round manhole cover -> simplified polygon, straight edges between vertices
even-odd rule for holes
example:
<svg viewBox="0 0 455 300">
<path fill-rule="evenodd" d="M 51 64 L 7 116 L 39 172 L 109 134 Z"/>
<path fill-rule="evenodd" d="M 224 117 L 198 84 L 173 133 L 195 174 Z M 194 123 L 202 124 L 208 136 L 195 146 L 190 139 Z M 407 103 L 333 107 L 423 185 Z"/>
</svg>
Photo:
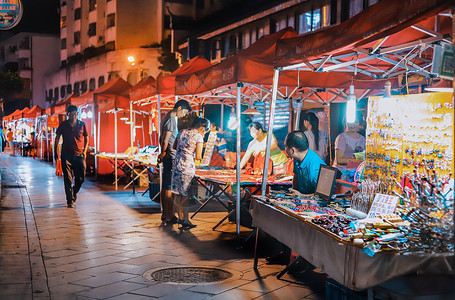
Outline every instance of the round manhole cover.
<svg viewBox="0 0 455 300">
<path fill-rule="evenodd" d="M 200 284 L 215 283 L 239 277 L 236 271 L 228 271 L 224 269 L 210 267 L 192 266 L 182 266 L 180 267 L 172 267 L 149 270 L 144 273 L 143 277 L 149 280 L 159 281 L 160 282 L 185 284 Z"/>
</svg>

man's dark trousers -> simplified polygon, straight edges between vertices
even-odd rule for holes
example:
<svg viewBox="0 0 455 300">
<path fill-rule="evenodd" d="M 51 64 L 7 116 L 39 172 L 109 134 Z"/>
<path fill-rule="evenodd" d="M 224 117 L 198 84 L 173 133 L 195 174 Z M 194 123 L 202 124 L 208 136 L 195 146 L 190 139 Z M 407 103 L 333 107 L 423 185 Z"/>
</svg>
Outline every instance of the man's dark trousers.
<svg viewBox="0 0 455 300">
<path fill-rule="evenodd" d="M 68 204 L 72 204 L 75 200 L 75 196 L 80 189 L 82 184 L 85 180 L 86 166 L 85 158 L 83 154 L 62 153 L 61 158 L 62 170 L 64 178 L 64 182 L 66 198 Z M 72 185 L 74 178 L 74 186 Z"/>
</svg>

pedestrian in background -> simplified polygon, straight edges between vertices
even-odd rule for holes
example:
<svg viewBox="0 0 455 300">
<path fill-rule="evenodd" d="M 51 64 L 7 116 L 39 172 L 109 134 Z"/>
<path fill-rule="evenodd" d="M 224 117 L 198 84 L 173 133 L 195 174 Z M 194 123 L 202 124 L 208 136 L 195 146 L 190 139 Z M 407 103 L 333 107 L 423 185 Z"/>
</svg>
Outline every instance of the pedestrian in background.
<svg viewBox="0 0 455 300">
<path fill-rule="evenodd" d="M 171 184 L 171 190 L 174 195 L 174 204 L 177 205 L 179 218 L 178 222 L 184 229 L 188 229 L 196 227 L 189 221 L 188 214 L 188 192 L 195 174 L 195 160 L 202 160 L 203 141 L 203 137 L 210 129 L 210 121 L 204 118 L 195 118 L 190 128 L 184 130 L 179 134 L 175 145 L 176 153 L 173 166 Z"/>
<path fill-rule="evenodd" d="M 62 122 L 57 129 L 54 147 L 54 157 L 57 162 L 58 156 L 57 148 L 59 143 L 60 137 L 63 137 L 63 141 L 61 153 L 61 161 L 64 180 L 64 184 L 67 203 L 67 208 L 74 208 L 74 204 L 77 199 L 77 194 L 81 187 L 85 179 L 87 149 L 89 140 L 86 128 L 85 123 L 77 119 L 78 114 L 77 107 L 73 105 L 67 106 L 67 113 L 68 119 Z M 73 184 L 73 178 L 74 180 L 74 187 Z"/>
<path fill-rule="evenodd" d="M 173 109 L 164 116 L 160 125 L 160 140 L 161 152 L 158 157 L 158 162 L 162 164 L 162 188 L 160 196 L 162 211 L 161 220 L 166 223 L 175 224 L 179 220 L 175 216 L 171 188 L 171 182 L 173 161 L 175 157 L 174 143 L 178 133 L 178 119 L 183 117 L 192 110 L 192 109 L 188 101 L 184 100 L 178 100 L 175 104 Z"/>
<path fill-rule="evenodd" d="M 14 134 L 11 128 L 8 129 L 7 137 L 7 141 L 9 144 L 10 149 L 11 153 L 11 155 L 15 156 L 14 141 Z"/>
</svg>

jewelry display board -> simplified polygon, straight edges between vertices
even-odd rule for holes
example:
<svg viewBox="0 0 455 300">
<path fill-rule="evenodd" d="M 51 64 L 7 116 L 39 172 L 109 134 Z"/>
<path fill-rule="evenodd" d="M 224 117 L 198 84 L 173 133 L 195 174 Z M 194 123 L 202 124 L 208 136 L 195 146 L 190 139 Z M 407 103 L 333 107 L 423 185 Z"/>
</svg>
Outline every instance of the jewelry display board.
<svg viewBox="0 0 455 300">
<path fill-rule="evenodd" d="M 453 129 L 454 111 L 452 101 L 453 93 L 426 93 L 420 94 L 392 96 L 392 98 L 374 97 L 369 97 L 366 140 L 365 178 L 387 182 L 390 190 L 398 190 L 402 184 L 397 180 L 416 175 L 423 175 L 430 178 L 444 181 L 448 181 L 454 170 L 453 159 L 453 148 L 454 144 Z"/>
</svg>

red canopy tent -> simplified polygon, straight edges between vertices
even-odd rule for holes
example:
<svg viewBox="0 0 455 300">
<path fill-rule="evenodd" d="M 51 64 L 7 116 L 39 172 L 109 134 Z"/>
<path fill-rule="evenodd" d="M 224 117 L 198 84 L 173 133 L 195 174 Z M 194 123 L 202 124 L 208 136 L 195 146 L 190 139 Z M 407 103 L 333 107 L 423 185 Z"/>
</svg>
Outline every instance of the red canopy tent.
<svg viewBox="0 0 455 300">
<path fill-rule="evenodd" d="M 20 113 L 20 111 L 22 110 L 16 109 L 17 110 L 12 113 L 8 115 L 3 117 L 3 120 L 7 122 L 9 122 L 13 120 L 13 116 L 16 114 Z"/>
<path fill-rule="evenodd" d="M 156 79 L 151 76 L 148 77 L 143 79 L 130 89 L 129 95 L 131 101 L 136 101 L 144 99 L 155 96 L 157 94 Z"/>
<path fill-rule="evenodd" d="M 28 113 L 30 109 L 27 107 L 25 107 L 25 108 L 16 113 L 13 113 L 12 118 L 14 120 L 16 120 L 20 119 L 24 117 L 24 114 Z"/>
<path fill-rule="evenodd" d="M 53 114 L 59 115 L 60 114 L 65 114 L 67 106 L 71 105 L 72 103 L 72 99 L 77 96 L 76 95 L 75 93 L 72 93 L 65 99 L 57 103 L 53 106 Z"/>
<path fill-rule="evenodd" d="M 23 117 L 26 118 L 33 119 L 41 115 L 43 111 L 43 110 L 40 106 L 36 105 L 32 107 L 28 112 L 24 113 Z"/>
</svg>

